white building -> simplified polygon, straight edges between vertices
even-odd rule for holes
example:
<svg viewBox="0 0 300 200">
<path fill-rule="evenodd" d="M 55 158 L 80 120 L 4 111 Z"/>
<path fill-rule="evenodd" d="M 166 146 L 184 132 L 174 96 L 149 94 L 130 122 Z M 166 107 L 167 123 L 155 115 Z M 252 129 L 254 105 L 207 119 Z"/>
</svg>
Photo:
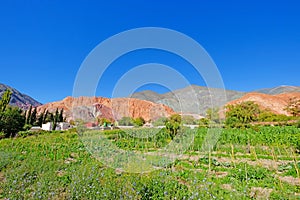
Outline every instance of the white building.
<svg viewBox="0 0 300 200">
<path fill-rule="evenodd" d="M 69 130 L 67 129 L 71 128 L 70 123 L 64 122 L 59 122 L 57 125 L 57 129 L 59 126 L 60 129 L 58 130 Z"/>
<path fill-rule="evenodd" d="M 42 130 L 51 131 L 53 126 L 52 127 L 52 123 L 50 122 L 45 123 L 47 124 L 42 124 Z"/>
<path fill-rule="evenodd" d="M 71 128 L 70 124 L 66 122 L 59 122 L 58 124 L 57 122 L 56 130 L 69 130 L 67 129 Z M 53 127 L 53 123 L 51 122 L 47 122 L 46 124 L 42 124 L 42 130 L 51 131 Z"/>
</svg>

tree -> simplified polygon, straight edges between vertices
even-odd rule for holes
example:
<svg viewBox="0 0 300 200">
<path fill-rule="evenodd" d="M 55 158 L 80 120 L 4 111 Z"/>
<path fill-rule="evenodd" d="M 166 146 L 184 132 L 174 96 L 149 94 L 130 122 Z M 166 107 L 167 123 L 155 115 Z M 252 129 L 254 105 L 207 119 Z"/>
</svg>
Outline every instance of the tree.
<svg viewBox="0 0 300 200">
<path fill-rule="evenodd" d="M 32 112 L 31 114 L 30 121 L 31 126 L 32 125 L 36 125 L 37 115 L 37 108 L 35 107 Z"/>
<path fill-rule="evenodd" d="M 210 123 L 210 120 L 206 118 L 201 118 L 199 121 L 199 127 L 208 127 Z"/>
<path fill-rule="evenodd" d="M 41 127 L 43 123 L 45 113 L 45 109 L 38 117 L 37 121 L 37 125 Z"/>
<path fill-rule="evenodd" d="M 57 107 L 55 114 L 53 116 L 52 124 L 53 122 L 52 130 L 56 130 L 57 124 L 57 123 L 59 120 L 59 112 Z"/>
<path fill-rule="evenodd" d="M 178 114 L 173 114 L 165 123 L 166 128 L 169 133 L 171 137 L 171 139 L 173 139 L 177 133 L 180 128 L 181 122 L 181 116 Z"/>
<path fill-rule="evenodd" d="M 63 110 L 64 112 L 63 108 L 62 108 L 59 114 L 58 118 L 58 122 L 63 122 L 64 121 L 63 114 Z"/>
<path fill-rule="evenodd" d="M 97 121 L 100 126 L 104 125 L 103 126 L 105 127 L 109 124 L 111 124 L 111 121 L 109 119 L 103 118 L 97 118 Z"/>
<path fill-rule="evenodd" d="M 134 119 L 133 118 L 133 122 L 135 126 L 139 127 L 144 125 L 145 124 L 145 120 L 141 117 L 139 117 Z"/>
<path fill-rule="evenodd" d="M 23 114 L 21 109 L 11 107 L 8 105 L 10 101 L 12 93 L 10 90 L 6 90 L 3 95 L 0 101 L 0 132 L 4 132 L 5 133 L 4 137 L 11 137 L 21 130 L 22 130 L 25 123 L 25 118 Z"/>
<path fill-rule="evenodd" d="M 121 118 L 118 123 L 120 124 L 118 125 L 125 126 L 133 126 L 134 125 L 131 117 L 125 117 L 125 116 Z"/>
<path fill-rule="evenodd" d="M 251 101 L 247 101 L 239 104 L 234 105 L 230 105 L 226 106 L 226 122 L 225 120 L 226 125 L 230 126 L 231 127 L 243 126 L 251 122 L 257 121 L 259 115 L 261 111 L 260 110 L 258 106 L 258 105 Z"/>
<path fill-rule="evenodd" d="M 22 130 L 25 124 L 25 117 L 26 116 L 22 115 L 22 110 L 16 107 L 7 107 L 7 109 L 2 113 L 2 117 L 0 121 L 0 131 L 5 133 L 5 137 L 11 137 L 15 136 L 15 134 Z"/>
<path fill-rule="evenodd" d="M 12 93 L 11 91 L 7 89 L 2 96 L 1 100 L 0 101 L 0 121 L 2 117 L 2 115 L 5 111 L 10 101 Z"/>
<path fill-rule="evenodd" d="M 285 109 L 287 111 L 293 116 L 300 116 L 300 99 L 294 98 L 290 98 L 288 103 Z"/>
<path fill-rule="evenodd" d="M 47 109 L 43 117 L 43 122 L 42 123 L 44 124 L 48 122 L 47 119 L 48 117 L 49 119 L 49 113 Z"/>
<path fill-rule="evenodd" d="M 30 124 L 31 122 L 31 117 L 32 109 L 32 105 L 30 105 L 30 107 L 28 111 L 27 112 L 25 124 L 26 122 L 26 124 Z"/>
<path fill-rule="evenodd" d="M 207 108 L 206 114 L 206 118 L 210 120 L 211 121 L 218 123 L 220 122 L 219 109 L 220 108 L 209 108 L 208 110 Z"/>
</svg>

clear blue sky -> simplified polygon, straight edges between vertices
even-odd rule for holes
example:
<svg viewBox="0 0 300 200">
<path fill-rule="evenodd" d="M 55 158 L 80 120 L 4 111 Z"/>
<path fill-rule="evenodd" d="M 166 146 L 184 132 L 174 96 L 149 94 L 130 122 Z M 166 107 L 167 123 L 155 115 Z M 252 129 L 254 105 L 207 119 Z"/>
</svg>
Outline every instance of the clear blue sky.
<svg viewBox="0 0 300 200">
<path fill-rule="evenodd" d="M 197 41 L 206 49 L 217 65 L 223 78 L 226 88 L 241 91 L 249 91 L 257 89 L 282 85 L 300 86 L 300 1 L 252 1 L 229 1 L 207 1 L 196 0 L 192 1 L 140 1 L 52 1 L 12 0 L 0 2 L 0 64 L 1 68 L 0 82 L 11 86 L 43 103 L 59 100 L 72 95 L 73 83 L 77 72 L 83 60 L 92 49 L 102 41 L 115 34 L 129 29 L 149 26 L 170 28 L 181 32 L 191 37 Z M 185 67 L 186 63 L 168 53 L 150 50 L 143 52 L 139 52 L 117 60 L 99 88 L 96 95 L 109 96 L 109 90 L 121 74 L 127 71 L 119 70 L 119 66 L 127 66 L 127 70 L 137 64 L 156 62 L 171 65 L 176 68 Z M 203 81 L 192 77 L 193 72 L 187 70 L 186 74 L 193 84 L 203 85 Z M 158 87 L 152 87 L 159 92 L 164 92 Z M 108 75 L 114 73 L 118 74 L 113 77 Z"/>
</svg>

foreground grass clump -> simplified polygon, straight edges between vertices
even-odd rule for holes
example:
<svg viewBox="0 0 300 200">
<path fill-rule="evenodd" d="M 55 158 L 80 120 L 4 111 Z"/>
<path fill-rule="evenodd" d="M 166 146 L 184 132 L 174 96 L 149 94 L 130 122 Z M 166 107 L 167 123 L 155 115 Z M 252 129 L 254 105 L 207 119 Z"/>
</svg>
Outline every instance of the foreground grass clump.
<svg viewBox="0 0 300 200">
<path fill-rule="evenodd" d="M 292 127 L 261 127 L 257 129 L 225 129 L 216 146 L 215 151 L 208 154 L 199 151 L 206 134 L 207 129 L 189 130 L 191 134 L 195 134 L 195 141 L 184 155 L 165 168 L 158 167 L 158 170 L 142 174 L 126 173 L 121 170 L 109 168 L 100 163 L 95 157 L 88 152 L 75 131 L 45 133 L 31 136 L 0 140 L 0 199 L 176 199 L 251 199 L 255 198 L 270 199 L 297 199 L 300 192 L 300 186 L 297 181 L 299 177 L 299 156 L 296 150 L 300 134 L 299 129 Z M 114 131 L 98 132 L 104 137 L 110 140 L 120 148 L 133 151 L 148 152 L 152 155 L 170 142 L 170 138 L 163 129 L 154 135 L 152 129 L 133 129 L 130 135 L 120 130 Z M 133 137 L 139 133 L 153 136 L 146 139 Z M 269 167 L 269 163 L 278 165 L 278 167 Z M 246 152 L 249 147 L 251 152 Z"/>
</svg>

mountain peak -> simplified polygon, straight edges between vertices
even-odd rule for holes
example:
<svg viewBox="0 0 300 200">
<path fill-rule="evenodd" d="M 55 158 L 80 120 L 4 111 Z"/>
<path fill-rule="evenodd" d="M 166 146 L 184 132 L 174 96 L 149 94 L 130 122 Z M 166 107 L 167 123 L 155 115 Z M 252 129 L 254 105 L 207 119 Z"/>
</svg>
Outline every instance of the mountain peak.
<svg viewBox="0 0 300 200">
<path fill-rule="evenodd" d="M 22 93 L 17 90 L 16 89 L 4 84 L 0 83 L 0 96 L 2 96 L 5 91 L 5 90 L 9 89 L 12 93 L 11 99 L 10 101 L 10 105 L 20 107 L 20 108 L 25 110 L 29 108 L 31 106 L 35 107 L 38 106 L 42 105 L 42 104 L 31 97 L 27 95 Z"/>
</svg>

